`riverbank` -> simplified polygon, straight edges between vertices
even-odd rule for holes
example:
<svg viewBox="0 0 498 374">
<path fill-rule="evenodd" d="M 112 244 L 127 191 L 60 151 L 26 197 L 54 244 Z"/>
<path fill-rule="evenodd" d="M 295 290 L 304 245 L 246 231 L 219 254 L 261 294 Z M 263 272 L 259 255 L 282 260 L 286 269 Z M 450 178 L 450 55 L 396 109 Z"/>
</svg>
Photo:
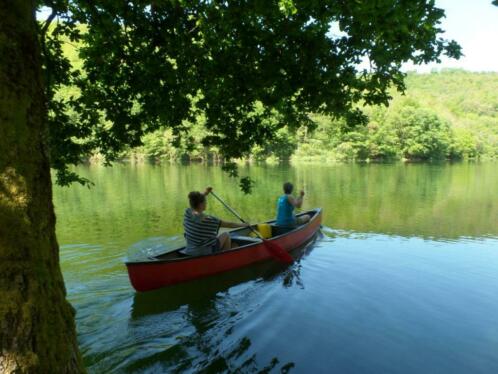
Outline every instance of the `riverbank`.
<svg viewBox="0 0 498 374">
<path fill-rule="evenodd" d="M 271 157 L 264 159 L 259 159 L 251 158 L 234 160 L 235 164 L 240 167 L 247 165 L 258 165 L 281 166 L 294 165 L 292 166 L 307 165 L 346 165 L 383 164 L 387 165 L 404 164 L 435 165 L 466 163 L 474 164 L 485 163 L 494 163 L 498 161 L 498 158 L 489 157 L 456 159 L 436 159 L 432 160 L 408 159 L 379 159 L 347 160 L 327 157 L 318 155 L 319 156 L 299 157 L 293 157 L 287 160 L 280 160 L 275 157 Z M 150 158 L 143 155 L 134 155 L 134 156 L 121 158 L 113 162 L 113 165 L 170 165 L 185 166 L 192 165 L 223 166 L 225 161 L 218 159 L 180 159 Z M 87 160 L 84 160 L 80 165 L 106 165 L 104 160 L 101 156 L 97 155 Z"/>
</svg>

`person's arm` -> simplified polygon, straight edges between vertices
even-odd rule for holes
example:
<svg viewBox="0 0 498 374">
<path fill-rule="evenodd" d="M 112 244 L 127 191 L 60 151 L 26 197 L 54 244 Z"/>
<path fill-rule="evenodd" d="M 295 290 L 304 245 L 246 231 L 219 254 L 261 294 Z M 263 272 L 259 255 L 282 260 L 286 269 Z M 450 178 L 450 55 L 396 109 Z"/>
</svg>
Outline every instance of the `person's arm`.
<svg viewBox="0 0 498 374">
<path fill-rule="evenodd" d="M 302 206 L 304 194 L 305 194 L 304 191 L 300 191 L 300 196 L 297 198 L 292 197 L 294 196 L 288 196 L 288 200 L 290 204 L 297 208 L 299 208 Z"/>
<path fill-rule="evenodd" d="M 221 222 L 220 226 L 226 228 L 241 228 L 250 226 L 250 224 L 248 223 L 239 223 L 233 222 L 221 221 Z"/>
</svg>

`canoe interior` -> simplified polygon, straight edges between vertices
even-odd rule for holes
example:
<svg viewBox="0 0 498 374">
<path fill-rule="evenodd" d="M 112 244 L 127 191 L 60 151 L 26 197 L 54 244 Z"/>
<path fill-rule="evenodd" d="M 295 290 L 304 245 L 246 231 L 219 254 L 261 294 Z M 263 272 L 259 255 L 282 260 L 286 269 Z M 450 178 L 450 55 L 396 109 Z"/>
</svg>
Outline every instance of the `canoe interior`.
<svg viewBox="0 0 498 374">
<path fill-rule="evenodd" d="M 258 238 L 251 237 L 252 231 L 248 228 L 241 228 L 228 231 L 232 239 L 232 243 L 235 244 L 237 248 L 242 248 L 257 244 L 262 241 Z M 297 226 L 291 230 L 285 230 L 275 225 L 275 220 L 266 221 L 265 223 L 270 224 L 272 228 L 272 235 L 270 239 L 276 239 L 298 230 L 306 226 L 319 214 L 320 210 L 318 209 L 298 213 L 296 216 L 309 215 L 311 220 L 305 224 Z M 160 262 L 169 261 L 182 260 L 190 258 L 200 257 L 202 256 L 191 256 L 181 253 L 185 248 L 184 246 L 176 249 L 168 253 L 148 258 L 150 262 L 162 261 Z M 254 228 L 256 225 L 253 225 Z"/>
</svg>

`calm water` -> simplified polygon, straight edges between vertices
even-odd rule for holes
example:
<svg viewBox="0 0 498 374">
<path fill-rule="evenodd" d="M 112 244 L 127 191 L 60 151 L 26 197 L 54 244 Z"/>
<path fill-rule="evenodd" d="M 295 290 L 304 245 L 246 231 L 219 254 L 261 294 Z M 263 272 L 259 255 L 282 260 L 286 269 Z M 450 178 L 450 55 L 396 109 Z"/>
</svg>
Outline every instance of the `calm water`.
<svg viewBox="0 0 498 374">
<path fill-rule="evenodd" d="M 248 197 L 239 192 L 237 184 L 216 167 L 194 166 L 151 166 L 79 167 L 78 172 L 96 183 L 91 190 L 82 187 L 54 188 L 62 266 L 70 300 L 76 309 L 79 340 L 86 365 L 92 373 L 234 372 L 247 373 L 498 373 L 498 163 L 444 165 L 359 165 L 272 167 L 252 167 L 241 170 L 258 181 L 254 193 Z M 181 240 L 181 219 L 188 191 L 209 185 L 252 222 L 273 217 L 276 197 L 284 180 L 292 180 L 307 191 L 304 208 L 319 206 L 324 208 L 324 232 L 304 251 L 300 260 L 288 268 L 270 263 L 179 286 L 137 295 L 130 286 L 123 262 L 129 250 L 163 247 Z M 209 200 L 209 211 L 227 219 L 233 219 L 215 201 Z"/>
</svg>

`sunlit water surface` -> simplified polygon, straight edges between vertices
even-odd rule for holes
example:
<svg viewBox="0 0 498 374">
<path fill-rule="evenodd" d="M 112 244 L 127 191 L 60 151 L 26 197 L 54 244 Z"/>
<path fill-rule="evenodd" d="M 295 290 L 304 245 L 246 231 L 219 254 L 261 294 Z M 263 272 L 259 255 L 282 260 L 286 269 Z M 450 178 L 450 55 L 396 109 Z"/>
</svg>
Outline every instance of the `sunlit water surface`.
<svg viewBox="0 0 498 374">
<path fill-rule="evenodd" d="M 244 373 L 498 373 L 498 164 L 423 165 L 363 165 L 251 167 L 242 169 L 242 174 L 252 176 L 257 182 L 253 195 L 245 196 L 238 190 L 237 184 L 216 167 L 163 165 L 117 166 L 111 169 L 97 166 L 77 168 L 78 172 L 96 183 L 91 190 L 83 187 L 55 188 L 58 236 L 61 247 L 61 260 L 69 299 L 75 308 L 79 342 L 86 366 L 91 373 L 235 372 Z M 289 179 L 306 189 L 305 208 L 319 206 L 324 209 L 324 227 L 320 235 L 302 251 L 302 257 L 289 268 L 269 262 L 207 279 L 143 294 L 136 294 L 130 285 L 123 261 L 130 250 L 172 246 L 181 240 L 181 221 L 188 191 L 209 185 L 252 222 L 271 218 L 281 183 Z M 232 219 L 216 202 L 209 200 L 209 211 L 226 219 Z"/>
</svg>

